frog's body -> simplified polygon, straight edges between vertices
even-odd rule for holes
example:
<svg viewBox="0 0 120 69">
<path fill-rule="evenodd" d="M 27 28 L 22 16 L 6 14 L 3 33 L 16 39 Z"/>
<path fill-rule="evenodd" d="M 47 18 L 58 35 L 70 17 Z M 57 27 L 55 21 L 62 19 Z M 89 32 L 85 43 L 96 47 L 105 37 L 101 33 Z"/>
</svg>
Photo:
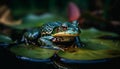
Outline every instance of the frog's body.
<svg viewBox="0 0 120 69">
<path fill-rule="evenodd" d="M 37 45 L 41 47 L 47 48 L 60 49 L 59 47 L 54 44 L 54 42 L 58 41 L 56 42 L 67 41 L 71 41 L 71 40 L 71 39 L 64 38 L 66 37 L 70 38 L 68 37 L 74 37 L 75 40 L 74 41 L 77 42 L 78 47 L 79 47 L 81 46 L 79 38 L 79 35 L 80 31 L 77 24 L 78 24 L 75 20 L 73 23 L 65 22 L 67 23 L 57 22 L 51 22 L 43 25 L 39 28 L 31 29 L 24 33 L 22 40 L 25 41 L 26 44 L 30 44 Z M 68 27 L 65 29 L 61 27 L 63 26 L 65 25 Z M 72 42 L 73 40 L 72 38 Z M 61 38 L 58 38 L 59 37 Z"/>
</svg>

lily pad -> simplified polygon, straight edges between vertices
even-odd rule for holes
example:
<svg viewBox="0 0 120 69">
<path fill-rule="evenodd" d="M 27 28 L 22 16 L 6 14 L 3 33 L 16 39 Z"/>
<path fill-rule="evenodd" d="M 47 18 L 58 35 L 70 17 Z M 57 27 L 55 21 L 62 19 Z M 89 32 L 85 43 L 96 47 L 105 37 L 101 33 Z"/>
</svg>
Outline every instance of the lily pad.
<svg viewBox="0 0 120 69">
<path fill-rule="evenodd" d="M 55 50 L 48 49 L 44 49 L 39 47 L 31 46 L 20 45 L 18 46 L 14 46 L 10 48 L 11 52 L 13 52 L 13 53 L 17 55 L 15 56 L 22 56 L 35 59 L 48 59 L 52 57 L 54 55 L 55 51 Z"/>
<path fill-rule="evenodd" d="M 84 38 L 88 39 L 93 38 L 91 39 L 96 38 L 102 36 L 118 36 L 118 35 L 114 33 L 101 31 L 94 28 L 89 28 L 91 29 L 83 29 L 81 30 L 81 34 L 80 35 L 81 39 L 86 39 Z"/>
<path fill-rule="evenodd" d="M 120 50 L 118 50 L 114 48 L 113 47 L 115 46 L 111 47 L 110 45 L 110 47 L 106 45 L 101 45 L 101 48 L 99 45 L 98 48 L 96 47 L 92 44 L 93 45 L 85 45 L 87 46 L 80 49 L 73 49 L 69 51 L 61 51 L 57 54 L 62 58 L 73 60 L 91 60 L 102 59 L 116 57 L 120 57 Z M 97 46 L 96 43 L 95 45 Z M 87 47 L 88 46 L 90 47 Z M 115 54 L 112 54 L 113 53 Z"/>
</svg>

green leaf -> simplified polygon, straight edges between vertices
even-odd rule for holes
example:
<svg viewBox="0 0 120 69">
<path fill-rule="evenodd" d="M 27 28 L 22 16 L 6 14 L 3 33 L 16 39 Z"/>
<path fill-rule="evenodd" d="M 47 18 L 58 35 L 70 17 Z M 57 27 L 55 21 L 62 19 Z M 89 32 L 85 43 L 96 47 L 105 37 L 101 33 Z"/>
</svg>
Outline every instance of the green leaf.
<svg viewBox="0 0 120 69">
<path fill-rule="evenodd" d="M 114 45 L 111 47 L 112 46 L 108 47 L 110 46 L 105 44 L 101 45 L 103 44 L 97 45 L 95 44 L 97 43 L 90 44 L 93 42 L 88 42 L 90 43 L 86 45 L 82 48 L 76 49 L 77 48 L 73 49 L 75 48 L 70 49 L 67 51 L 60 51 L 58 52 L 58 56 L 62 57 L 61 58 L 73 60 L 91 60 L 102 59 L 107 58 L 120 57 L 120 48 L 118 49 L 114 49 L 114 47 L 113 49 Z"/>
<path fill-rule="evenodd" d="M 47 59 L 53 56 L 55 52 L 55 50 L 48 49 L 44 49 L 39 47 L 33 46 L 20 45 L 18 46 L 9 48 L 11 49 L 9 50 L 18 56 L 22 56 L 35 59 Z"/>
<path fill-rule="evenodd" d="M 91 39 L 96 38 L 102 36 L 107 36 L 105 35 L 110 36 L 119 36 L 117 34 L 108 32 L 101 31 L 94 28 L 89 28 L 91 29 L 84 29 L 80 30 L 82 31 L 80 35 L 81 39 L 86 39 L 84 38 L 88 39 L 93 38 Z"/>
</svg>

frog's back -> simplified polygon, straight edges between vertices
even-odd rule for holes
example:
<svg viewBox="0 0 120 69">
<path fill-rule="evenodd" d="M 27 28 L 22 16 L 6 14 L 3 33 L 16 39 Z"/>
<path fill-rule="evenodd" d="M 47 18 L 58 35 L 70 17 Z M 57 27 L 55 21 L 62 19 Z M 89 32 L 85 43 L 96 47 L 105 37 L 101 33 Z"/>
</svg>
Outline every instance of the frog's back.
<svg viewBox="0 0 120 69">
<path fill-rule="evenodd" d="M 45 24 L 44 24 L 40 27 L 29 29 L 25 32 L 22 39 L 23 42 L 25 38 L 29 40 L 35 40 L 43 36 L 51 35 L 52 31 L 53 33 L 54 28 L 61 26 L 62 23 L 60 22 L 50 22 Z"/>
<path fill-rule="evenodd" d="M 63 24 L 60 22 L 50 22 L 45 24 L 44 24 L 40 27 L 41 33 L 41 35 L 45 35 L 43 34 L 47 35 L 51 34 L 55 28 L 61 26 Z"/>
</svg>

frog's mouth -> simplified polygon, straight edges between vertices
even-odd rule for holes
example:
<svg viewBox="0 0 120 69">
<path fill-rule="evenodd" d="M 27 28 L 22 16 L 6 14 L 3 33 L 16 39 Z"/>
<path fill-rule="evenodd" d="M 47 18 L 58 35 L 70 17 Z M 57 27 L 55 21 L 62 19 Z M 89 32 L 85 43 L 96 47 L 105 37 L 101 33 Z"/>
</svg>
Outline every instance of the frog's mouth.
<svg viewBox="0 0 120 69">
<path fill-rule="evenodd" d="M 53 37 L 75 37 L 80 35 L 78 33 L 74 33 L 64 32 L 58 32 L 60 33 L 52 34 Z"/>
<path fill-rule="evenodd" d="M 52 41 L 55 42 L 70 42 L 75 40 L 73 39 L 77 36 L 79 36 L 79 35 L 78 31 L 77 31 L 73 29 L 69 29 L 65 30 L 57 28 L 55 29 L 54 30 L 54 31 L 52 35 L 52 36 L 56 39 Z"/>
<path fill-rule="evenodd" d="M 73 41 L 76 36 L 78 36 L 80 35 L 76 33 L 72 34 L 74 33 L 70 34 L 72 33 L 62 32 L 61 32 L 51 35 L 57 39 L 59 40 L 54 42 L 68 42 Z"/>
</svg>

